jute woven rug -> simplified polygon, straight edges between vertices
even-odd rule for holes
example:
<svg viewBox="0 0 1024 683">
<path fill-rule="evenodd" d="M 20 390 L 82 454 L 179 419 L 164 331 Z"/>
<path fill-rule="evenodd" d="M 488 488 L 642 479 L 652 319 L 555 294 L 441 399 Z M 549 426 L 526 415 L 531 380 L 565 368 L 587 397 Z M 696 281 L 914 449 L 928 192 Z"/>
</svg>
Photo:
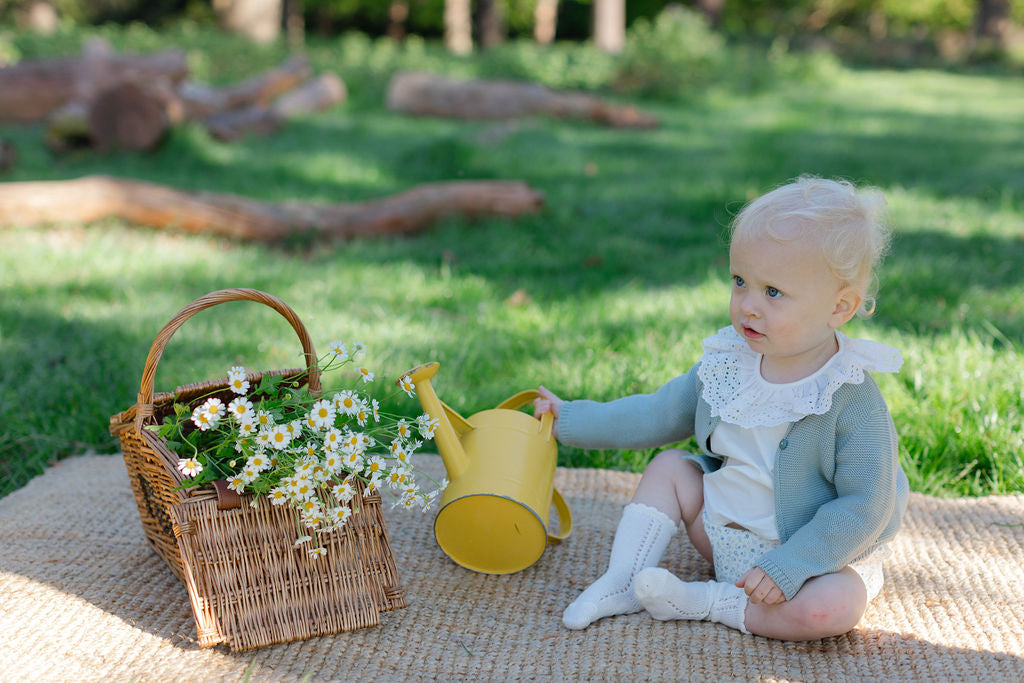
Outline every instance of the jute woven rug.
<svg viewBox="0 0 1024 683">
<path fill-rule="evenodd" d="M 804 643 L 775 642 L 704 622 L 656 622 L 643 613 L 604 620 L 579 633 L 563 628 L 559 613 L 603 568 L 620 511 L 638 480 L 638 475 L 596 470 L 559 470 L 556 481 L 573 510 L 576 525 L 569 541 L 549 548 L 538 563 L 519 574 L 499 577 L 474 574 L 448 561 L 432 538 L 432 515 L 387 509 L 392 544 L 410 606 L 384 615 L 379 627 L 233 654 L 219 648 L 198 649 L 186 591 L 145 543 L 122 459 L 110 456 L 83 456 L 64 461 L 0 502 L 0 681 L 578 680 L 1024 681 L 1024 495 L 943 501 L 914 494 L 902 534 L 894 544 L 884 588 L 856 630 L 845 636 Z M 683 541 L 674 544 L 662 565 L 686 577 L 710 578 L 710 567 Z M 425 469 L 440 470 L 437 456 L 421 456 Z"/>
</svg>

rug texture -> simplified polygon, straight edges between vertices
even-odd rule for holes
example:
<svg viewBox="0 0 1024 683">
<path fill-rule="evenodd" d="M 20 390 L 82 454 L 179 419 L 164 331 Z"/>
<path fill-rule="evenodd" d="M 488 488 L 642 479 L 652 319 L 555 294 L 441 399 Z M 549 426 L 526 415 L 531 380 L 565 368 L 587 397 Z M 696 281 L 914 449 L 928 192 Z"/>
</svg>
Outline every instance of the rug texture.
<svg viewBox="0 0 1024 683">
<path fill-rule="evenodd" d="M 628 501 L 640 475 L 588 469 L 558 469 L 556 483 L 574 512 L 574 529 L 568 542 L 548 548 L 538 563 L 515 576 L 486 576 L 453 565 L 432 539 L 432 516 L 385 507 L 392 544 L 409 606 L 383 615 L 381 626 L 233 654 L 222 647 L 198 649 L 187 593 L 145 541 L 121 457 L 89 455 L 64 461 L 0 502 L 0 678 L 5 681 L 231 681 L 404 680 L 791 681 L 1024 681 L 1024 495 L 943 501 L 915 494 L 886 568 L 886 584 L 856 630 L 844 636 L 803 643 L 774 642 L 707 622 L 658 622 L 643 613 L 603 620 L 580 632 L 563 628 L 560 612 L 604 568 L 622 506 Z M 683 577 L 711 578 L 711 569 L 680 535 L 661 564 Z M 441 472 L 437 456 L 419 456 L 422 469 Z"/>
</svg>

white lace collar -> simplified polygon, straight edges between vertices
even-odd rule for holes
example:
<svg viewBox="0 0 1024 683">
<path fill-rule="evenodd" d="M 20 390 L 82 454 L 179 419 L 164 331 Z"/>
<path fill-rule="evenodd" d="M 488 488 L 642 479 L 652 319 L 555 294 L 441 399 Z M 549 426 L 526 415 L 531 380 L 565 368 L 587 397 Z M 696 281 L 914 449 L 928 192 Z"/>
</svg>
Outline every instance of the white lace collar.
<svg viewBox="0 0 1024 683">
<path fill-rule="evenodd" d="M 774 384 L 763 379 L 760 372 L 761 354 L 755 353 L 735 330 L 729 325 L 703 341 L 704 354 L 697 374 L 703 384 L 703 397 L 711 406 L 711 415 L 742 427 L 772 426 L 801 419 L 810 414 L 824 414 L 831 408 L 832 396 L 844 383 L 859 384 L 864 381 L 865 371 L 880 372 L 895 372 L 902 366 L 902 357 L 898 350 L 878 342 L 851 338 L 837 331 L 839 350 L 823 367 L 809 376 L 791 383 Z"/>
</svg>

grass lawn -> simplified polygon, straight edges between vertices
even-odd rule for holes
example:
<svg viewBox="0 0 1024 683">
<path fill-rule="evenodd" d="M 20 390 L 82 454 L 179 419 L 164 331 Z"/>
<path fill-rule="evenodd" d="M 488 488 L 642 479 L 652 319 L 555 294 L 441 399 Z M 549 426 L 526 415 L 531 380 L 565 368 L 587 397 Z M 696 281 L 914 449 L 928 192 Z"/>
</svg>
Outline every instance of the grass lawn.
<svg viewBox="0 0 1024 683">
<path fill-rule="evenodd" d="M 435 385 L 441 398 L 466 414 L 491 406 L 518 390 L 544 384 L 567 398 L 607 399 L 655 389 L 698 359 L 701 339 L 728 322 L 727 223 L 743 202 L 803 172 L 879 186 L 888 196 L 896 241 L 882 270 L 878 314 L 845 330 L 901 348 L 906 362 L 900 374 L 878 376 L 901 435 L 901 459 L 915 490 L 942 496 L 1019 492 L 1024 486 L 1022 414 L 1024 363 L 1024 148 L 1020 136 L 1024 81 L 1012 76 L 832 69 L 827 78 L 783 80 L 755 91 L 720 86 L 681 102 L 639 101 L 664 124 L 655 131 L 624 131 L 567 121 L 466 122 L 404 117 L 382 106 L 388 77 L 397 68 L 422 67 L 463 75 L 533 75 L 553 85 L 590 86 L 603 69 L 569 47 L 545 51 L 513 44 L 483 60 L 456 59 L 415 41 L 404 49 L 351 37 L 307 48 L 316 70 L 335 69 L 348 85 L 351 99 L 329 112 L 293 122 L 274 136 L 222 145 L 195 126 L 179 128 L 155 155 L 50 155 L 38 126 L 0 126 L 0 136 L 16 142 L 21 162 L 1 180 L 61 179 L 96 173 L 135 177 L 187 189 L 336 202 L 388 196 L 422 182 L 453 179 L 522 179 L 546 195 L 544 213 L 515 220 L 448 221 L 419 236 L 286 249 L 144 229 L 116 222 L 36 228 L 8 225 L 0 235 L 0 496 L 16 488 L 57 459 L 91 449 L 113 453 L 118 445 L 107 433 L 108 417 L 134 403 L 148 347 L 161 326 L 194 297 L 224 287 L 254 287 L 280 296 L 297 311 L 320 349 L 336 338 L 366 341 L 372 369 L 389 378 L 427 359 L 442 363 Z M 295 366 L 301 349 L 287 324 L 269 308 L 236 303 L 205 311 L 188 322 L 171 341 L 158 369 L 156 390 L 223 375 L 231 364 L 261 369 Z M 195 29 L 178 28 L 164 33 L 134 28 L 103 31 L 122 50 L 185 46 L 197 76 L 212 81 L 234 80 L 281 61 L 283 47 L 257 49 Z M 584 452 L 563 446 L 559 464 L 641 470 L 652 452 Z M 82 35 L 38 39 L 6 35 L 24 56 L 77 52 Z M 414 411 L 419 406 L 396 398 L 391 410 Z"/>
</svg>

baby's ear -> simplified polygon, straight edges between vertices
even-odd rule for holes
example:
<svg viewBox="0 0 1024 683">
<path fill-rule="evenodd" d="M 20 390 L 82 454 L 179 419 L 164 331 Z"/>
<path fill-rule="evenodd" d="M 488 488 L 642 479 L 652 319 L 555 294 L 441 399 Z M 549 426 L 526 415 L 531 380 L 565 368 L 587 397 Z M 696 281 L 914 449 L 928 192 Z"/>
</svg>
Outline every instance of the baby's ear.
<svg viewBox="0 0 1024 683">
<path fill-rule="evenodd" d="M 848 286 L 844 286 L 837 293 L 835 307 L 832 316 L 831 325 L 834 329 L 840 327 L 854 317 L 860 308 L 864 298 L 855 290 Z"/>
</svg>

